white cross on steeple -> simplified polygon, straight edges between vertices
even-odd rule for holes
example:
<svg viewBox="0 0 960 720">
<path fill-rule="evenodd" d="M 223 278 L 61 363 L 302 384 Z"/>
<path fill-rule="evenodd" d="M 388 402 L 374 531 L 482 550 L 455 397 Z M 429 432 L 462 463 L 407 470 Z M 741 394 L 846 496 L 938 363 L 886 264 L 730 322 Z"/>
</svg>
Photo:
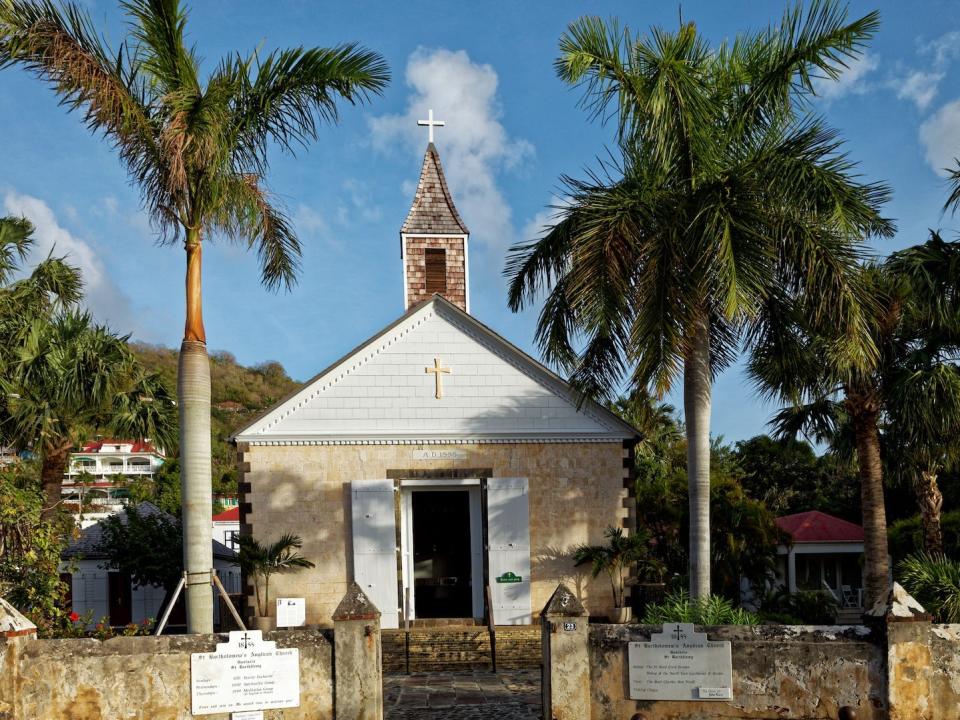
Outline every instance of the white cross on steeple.
<svg viewBox="0 0 960 720">
<path fill-rule="evenodd" d="M 429 108 L 428 115 L 428 120 L 418 120 L 417 122 L 418 126 L 428 126 L 428 139 L 429 143 L 434 143 L 434 127 L 441 127 L 445 125 L 445 121 L 434 120 L 433 115 L 433 110 Z"/>
</svg>

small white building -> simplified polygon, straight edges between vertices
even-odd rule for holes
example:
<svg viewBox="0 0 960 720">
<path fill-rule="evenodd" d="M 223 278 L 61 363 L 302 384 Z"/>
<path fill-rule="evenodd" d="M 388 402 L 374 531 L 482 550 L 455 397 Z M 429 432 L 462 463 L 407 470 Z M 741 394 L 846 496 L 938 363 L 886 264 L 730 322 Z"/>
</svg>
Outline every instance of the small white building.
<svg viewBox="0 0 960 720">
<path fill-rule="evenodd" d="M 81 616 L 92 610 L 92 624 L 106 617 L 112 626 L 122 626 L 158 617 L 165 597 L 165 588 L 151 586 L 135 587 L 129 574 L 107 568 L 107 556 L 100 548 L 103 538 L 103 527 L 99 521 L 83 529 L 78 538 L 71 543 L 61 556 L 61 579 L 65 581 L 70 589 L 68 601 L 71 609 Z M 233 594 L 241 592 L 240 568 L 234 564 L 237 553 L 213 539 L 214 566 L 227 592 Z M 182 596 L 172 613 L 168 624 L 175 628 L 186 623 Z M 150 502 L 143 502 L 136 507 L 143 515 L 166 514 Z M 127 512 L 121 509 L 118 515 L 122 522 Z M 215 622 L 217 622 L 219 603 L 215 603 Z"/>
<path fill-rule="evenodd" d="M 213 539 L 230 549 L 234 551 L 239 551 L 238 540 L 240 532 L 240 511 L 239 506 L 235 505 L 212 517 L 212 521 Z"/>
</svg>

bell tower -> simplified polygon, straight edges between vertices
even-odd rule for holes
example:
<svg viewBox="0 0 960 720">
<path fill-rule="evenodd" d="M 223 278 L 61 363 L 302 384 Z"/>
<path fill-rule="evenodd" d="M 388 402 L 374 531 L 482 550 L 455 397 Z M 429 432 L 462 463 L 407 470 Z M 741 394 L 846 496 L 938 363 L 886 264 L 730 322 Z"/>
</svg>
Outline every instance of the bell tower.
<svg viewBox="0 0 960 720">
<path fill-rule="evenodd" d="M 401 257 L 403 265 L 405 310 L 438 294 L 469 313 L 468 242 L 469 232 L 454 204 L 446 183 L 438 151 L 433 142 L 433 129 L 445 123 L 433 120 L 433 111 L 429 110 L 429 120 L 417 123 L 429 127 L 429 139 L 415 196 L 410 210 L 401 230 Z"/>
</svg>

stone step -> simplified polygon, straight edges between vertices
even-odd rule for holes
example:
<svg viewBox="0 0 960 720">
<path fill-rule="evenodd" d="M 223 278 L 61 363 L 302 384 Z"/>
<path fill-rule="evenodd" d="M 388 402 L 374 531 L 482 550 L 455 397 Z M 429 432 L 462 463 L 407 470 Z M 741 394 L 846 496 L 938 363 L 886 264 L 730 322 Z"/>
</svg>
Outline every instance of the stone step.
<svg viewBox="0 0 960 720">
<path fill-rule="evenodd" d="M 460 626 L 455 627 L 418 628 L 409 630 L 382 630 L 383 664 L 384 672 L 434 672 L 472 670 L 487 670 L 491 668 L 490 636 L 486 629 Z M 506 626 L 496 630 L 497 668 L 509 669 L 538 668 L 541 663 L 540 626 Z"/>
</svg>

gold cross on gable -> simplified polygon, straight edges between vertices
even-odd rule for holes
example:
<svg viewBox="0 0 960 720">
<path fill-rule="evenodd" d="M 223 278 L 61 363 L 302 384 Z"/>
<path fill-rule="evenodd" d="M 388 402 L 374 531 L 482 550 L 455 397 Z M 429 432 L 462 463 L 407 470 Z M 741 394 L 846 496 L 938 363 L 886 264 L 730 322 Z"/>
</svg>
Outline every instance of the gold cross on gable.
<svg viewBox="0 0 960 720">
<path fill-rule="evenodd" d="M 435 395 L 436 399 L 442 399 L 442 374 L 450 374 L 452 371 L 450 367 L 441 367 L 441 362 L 439 358 L 434 358 L 434 367 L 425 367 L 425 373 L 435 373 L 436 387 Z"/>
</svg>

